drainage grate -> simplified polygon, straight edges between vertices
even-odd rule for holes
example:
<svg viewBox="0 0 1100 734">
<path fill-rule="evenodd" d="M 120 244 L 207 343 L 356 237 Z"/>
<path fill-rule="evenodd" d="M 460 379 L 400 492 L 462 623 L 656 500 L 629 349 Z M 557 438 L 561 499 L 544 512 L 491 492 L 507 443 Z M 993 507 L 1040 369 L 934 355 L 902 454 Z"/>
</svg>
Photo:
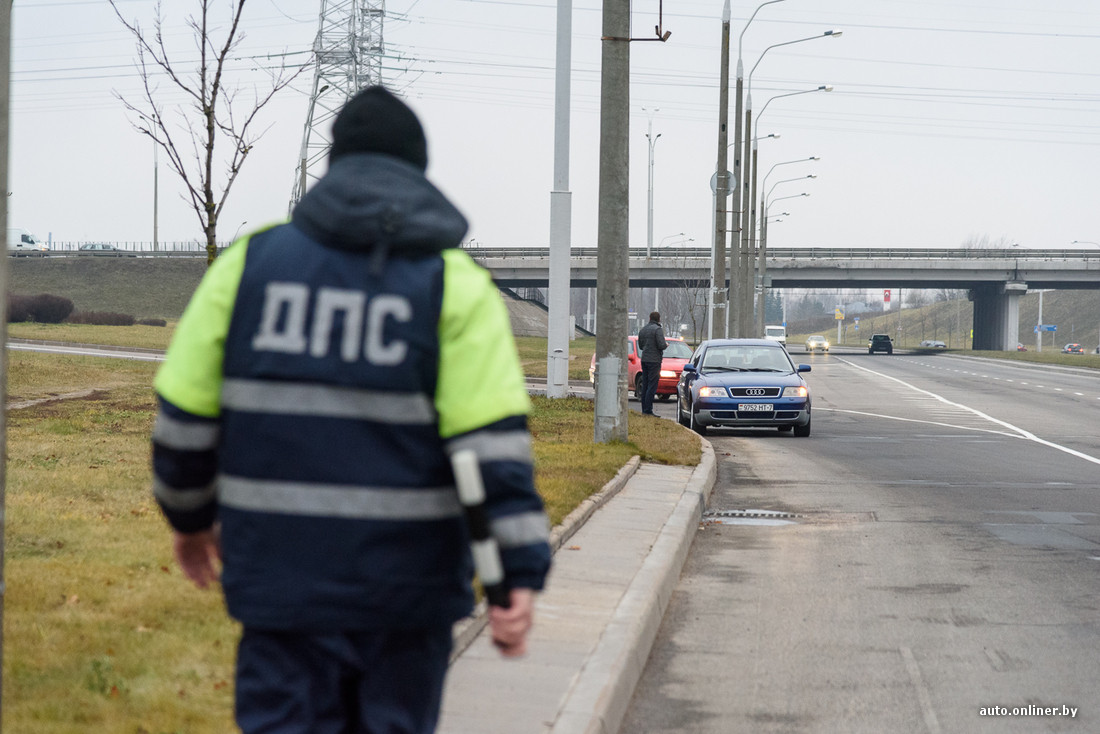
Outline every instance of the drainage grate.
<svg viewBox="0 0 1100 734">
<path fill-rule="evenodd" d="M 742 518 L 765 519 L 793 519 L 802 518 L 806 516 L 788 512 L 766 510 L 744 509 L 738 510 L 712 510 L 703 512 L 703 518 Z"/>
</svg>

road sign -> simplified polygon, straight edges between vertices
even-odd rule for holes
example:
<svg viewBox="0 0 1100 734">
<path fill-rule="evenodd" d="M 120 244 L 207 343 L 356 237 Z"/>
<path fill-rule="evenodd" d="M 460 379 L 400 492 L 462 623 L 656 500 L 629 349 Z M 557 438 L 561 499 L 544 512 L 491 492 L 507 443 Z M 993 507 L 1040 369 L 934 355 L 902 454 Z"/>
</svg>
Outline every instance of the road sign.
<svg viewBox="0 0 1100 734">
<path fill-rule="evenodd" d="M 889 303 L 891 298 L 891 292 L 889 289 L 885 289 L 884 292 L 884 301 L 885 303 Z"/>
<path fill-rule="evenodd" d="M 1040 324 L 1035 327 L 1034 332 L 1037 333 L 1041 331 L 1049 332 L 1053 332 L 1057 331 L 1057 325 L 1044 325 Z"/>
<path fill-rule="evenodd" d="M 731 172 L 727 171 L 726 174 L 727 183 L 726 196 L 728 197 L 732 195 L 732 191 L 736 188 L 736 180 Z M 718 173 L 715 171 L 710 180 L 710 187 L 712 191 L 712 194 L 717 194 Z"/>
</svg>

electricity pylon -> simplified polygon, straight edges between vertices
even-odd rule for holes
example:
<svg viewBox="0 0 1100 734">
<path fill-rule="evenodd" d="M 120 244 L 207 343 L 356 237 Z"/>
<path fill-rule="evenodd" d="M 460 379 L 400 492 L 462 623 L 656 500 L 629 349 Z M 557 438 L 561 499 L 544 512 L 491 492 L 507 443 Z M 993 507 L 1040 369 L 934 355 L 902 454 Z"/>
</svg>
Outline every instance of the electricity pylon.
<svg viewBox="0 0 1100 734">
<path fill-rule="evenodd" d="M 317 35 L 313 46 L 315 70 L 312 93 L 309 104 L 290 206 L 294 206 L 314 180 L 320 178 L 331 142 L 331 125 L 334 117 L 347 101 L 363 87 L 382 84 L 382 59 L 384 54 L 383 23 L 385 16 L 385 0 L 322 0 Z"/>
</svg>

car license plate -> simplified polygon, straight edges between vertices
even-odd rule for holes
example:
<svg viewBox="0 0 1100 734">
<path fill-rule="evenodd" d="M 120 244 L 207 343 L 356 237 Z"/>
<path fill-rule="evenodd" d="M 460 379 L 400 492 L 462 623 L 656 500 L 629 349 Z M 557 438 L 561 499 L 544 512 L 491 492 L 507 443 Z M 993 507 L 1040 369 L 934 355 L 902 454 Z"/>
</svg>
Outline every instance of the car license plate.
<svg viewBox="0 0 1100 734">
<path fill-rule="evenodd" d="M 738 408 L 740 411 L 751 412 L 772 412 L 774 408 L 773 404 L 749 403 L 751 404 L 739 404 Z"/>
</svg>

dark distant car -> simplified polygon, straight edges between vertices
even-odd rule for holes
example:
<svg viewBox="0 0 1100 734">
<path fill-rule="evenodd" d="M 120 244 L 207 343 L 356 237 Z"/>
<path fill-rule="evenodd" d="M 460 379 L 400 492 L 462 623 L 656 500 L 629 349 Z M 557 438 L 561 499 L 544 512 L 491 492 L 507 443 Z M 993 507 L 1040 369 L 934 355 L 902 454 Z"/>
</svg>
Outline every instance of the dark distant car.
<svg viewBox="0 0 1100 734">
<path fill-rule="evenodd" d="M 945 342 L 938 340 L 923 340 L 919 346 L 923 348 L 943 349 L 947 348 Z"/>
<path fill-rule="evenodd" d="M 768 427 L 782 431 L 793 431 L 795 436 L 809 436 L 811 429 L 811 396 L 801 373 L 811 371 L 810 364 L 795 365 L 783 345 L 773 340 L 759 339 L 717 339 L 704 341 L 694 352 L 690 362 L 684 365 L 677 388 L 677 421 L 703 435 L 712 427 L 744 428 L 749 427 Z"/>
<path fill-rule="evenodd" d="M 80 246 L 78 250 L 78 255 L 84 256 L 118 257 L 127 256 L 136 257 L 135 253 L 123 251 L 110 244 L 102 243 L 87 243 Z"/>
<path fill-rule="evenodd" d="M 1062 353 L 1067 354 L 1084 354 L 1085 352 L 1084 348 L 1078 343 L 1068 343 L 1062 348 Z"/>
<path fill-rule="evenodd" d="M 1024 352 L 1028 351 L 1027 347 L 1023 344 L 1019 342 L 1016 346 L 1016 350 L 1020 352 Z"/>
<path fill-rule="evenodd" d="M 870 338 L 868 344 L 868 353 L 872 354 L 876 352 L 884 352 L 891 355 L 893 351 L 893 346 L 891 338 L 886 334 L 873 334 Z"/>
</svg>

